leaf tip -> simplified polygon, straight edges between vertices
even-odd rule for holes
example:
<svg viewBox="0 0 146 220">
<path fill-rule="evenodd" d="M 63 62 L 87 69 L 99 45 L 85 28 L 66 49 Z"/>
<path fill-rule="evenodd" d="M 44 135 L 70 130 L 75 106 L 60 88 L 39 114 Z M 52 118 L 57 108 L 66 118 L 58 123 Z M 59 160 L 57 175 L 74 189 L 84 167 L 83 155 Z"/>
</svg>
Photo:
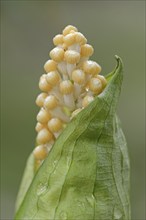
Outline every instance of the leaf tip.
<svg viewBox="0 0 146 220">
<path fill-rule="evenodd" d="M 117 69 L 118 67 L 121 71 L 123 68 L 123 62 L 121 58 L 117 55 L 115 55 L 115 58 L 117 62 Z"/>
</svg>

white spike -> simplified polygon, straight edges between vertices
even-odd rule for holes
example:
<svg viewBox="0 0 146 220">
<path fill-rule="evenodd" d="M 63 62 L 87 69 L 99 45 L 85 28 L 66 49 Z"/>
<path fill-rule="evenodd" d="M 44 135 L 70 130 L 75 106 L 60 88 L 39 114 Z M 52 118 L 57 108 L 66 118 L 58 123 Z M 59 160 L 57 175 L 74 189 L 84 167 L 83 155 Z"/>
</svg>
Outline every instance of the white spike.
<svg viewBox="0 0 146 220">
<path fill-rule="evenodd" d="M 75 50 L 75 51 L 80 53 L 81 49 L 80 45 L 77 43 L 74 44 L 68 47 L 69 50 Z"/>
<path fill-rule="evenodd" d="M 67 63 L 67 72 L 69 76 L 69 79 L 71 79 L 71 75 L 73 71 L 74 69 L 75 71 L 76 65 L 77 64 L 71 64 Z"/>
<path fill-rule="evenodd" d="M 61 76 L 64 80 L 68 79 L 67 69 L 67 65 L 65 61 L 61 61 L 63 62 L 59 62 L 57 68 L 61 75 Z"/>
<path fill-rule="evenodd" d="M 52 110 L 50 110 L 50 111 L 52 115 L 52 116 L 60 118 L 61 120 L 65 122 L 69 122 L 70 120 L 70 118 L 64 114 L 63 110 L 59 107 L 57 107 Z"/>
<path fill-rule="evenodd" d="M 71 110 L 74 110 L 75 108 L 75 104 L 73 94 L 71 93 L 72 94 L 67 94 L 63 95 L 64 98 L 64 102 L 67 107 Z"/>
</svg>

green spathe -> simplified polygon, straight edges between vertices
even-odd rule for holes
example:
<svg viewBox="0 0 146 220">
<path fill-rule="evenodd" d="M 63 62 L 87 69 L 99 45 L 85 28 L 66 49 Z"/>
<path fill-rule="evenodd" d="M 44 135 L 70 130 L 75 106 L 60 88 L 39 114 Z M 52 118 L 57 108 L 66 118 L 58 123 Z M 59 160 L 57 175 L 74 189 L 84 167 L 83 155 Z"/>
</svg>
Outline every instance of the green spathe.
<svg viewBox="0 0 146 220">
<path fill-rule="evenodd" d="M 119 120 L 116 114 L 117 103 L 119 98 L 123 76 L 122 71 L 122 63 L 120 58 L 116 56 L 117 61 L 117 65 L 114 71 L 107 76 L 108 84 L 103 92 L 86 108 L 77 115 L 67 126 L 55 143 L 49 155 L 34 177 L 31 185 L 27 185 L 28 191 L 21 189 L 22 198 L 17 203 L 17 210 L 15 219 L 24 220 L 85 220 L 130 220 L 129 184 L 129 162 L 126 142 L 121 128 Z M 22 186 L 26 181 L 24 177 Z"/>
</svg>

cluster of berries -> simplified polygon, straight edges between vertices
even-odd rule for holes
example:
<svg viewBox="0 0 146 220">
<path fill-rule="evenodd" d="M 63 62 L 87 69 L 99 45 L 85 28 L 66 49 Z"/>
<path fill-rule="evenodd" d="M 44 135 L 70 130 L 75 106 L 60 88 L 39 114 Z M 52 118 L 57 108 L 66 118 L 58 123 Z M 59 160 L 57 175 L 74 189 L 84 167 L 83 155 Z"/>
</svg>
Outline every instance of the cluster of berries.
<svg viewBox="0 0 146 220">
<path fill-rule="evenodd" d="M 36 104 L 41 108 L 37 116 L 37 121 L 36 130 L 38 134 L 36 139 L 37 145 L 33 152 L 36 160 L 40 163 L 45 159 L 52 146 L 54 142 L 60 134 L 66 125 L 73 117 L 90 103 L 94 100 L 95 96 L 101 93 L 105 87 L 107 83 L 105 77 L 98 74 L 101 72 L 101 68 L 99 64 L 94 61 L 88 59 L 93 54 L 94 50 L 91 45 L 87 44 L 87 40 L 83 34 L 79 32 L 76 27 L 69 25 L 63 30 L 62 34 L 57 35 L 53 38 L 53 42 L 56 47 L 50 51 L 50 59 L 45 63 L 44 68 L 46 73 L 41 76 L 39 83 L 39 87 L 42 92 L 38 96 L 36 100 Z"/>
</svg>

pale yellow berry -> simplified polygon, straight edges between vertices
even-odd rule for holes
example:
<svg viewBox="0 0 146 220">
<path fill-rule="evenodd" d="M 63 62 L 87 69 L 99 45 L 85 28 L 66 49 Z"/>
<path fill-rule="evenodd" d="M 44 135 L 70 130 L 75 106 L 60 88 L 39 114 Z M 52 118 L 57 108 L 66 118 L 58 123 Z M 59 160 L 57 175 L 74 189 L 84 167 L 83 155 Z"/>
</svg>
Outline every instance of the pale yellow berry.
<svg viewBox="0 0 146 220">
<path fill-rule="evenodd" d="M 77 52 L 73 50 L 67 50 L 64 55 L 65 60 L 67 63 L 74 64 L 79 62 L 80 58 L 80 54 Z"/>
<path fill-rule="evenodd" d="M 101 81 L 97 78 L 91 78 L 89 82 L 89 88 L 94 94 L 98 94 L 101 93 L 102 89 L 102 85 Z"/>
<path fill-rule="evenodd" d="M 81 47 L 81 56 L 84 57 L 88 57 L 92 55 L 94 51 L 93 47 L 91 45 L 87 44 L 83 45 Z"/>
<path fill-rule="evenodd" d="M 73 34 L 78 31 L 72 30 L 68 33 L 71 33 Z"/>
<path fill-rule="evenodd" d="M 57 132 L 62 129 L 63 125 L 61 120 L 58 118 L 52 118 L 48 123 L 48 127 L 50 131 L 54 133 L 55 132 Z"/>
<path fill-rule="evenodd" d="M 51 59 L 52 59 L 57 62 L 61 62 L 63 60 L 64 56 L 64 50 L 61 48 L 57 47 L 55 48 L 50 51 L 50 55 Z"/>
<path fill-rule="evenodd" d="M 80 43 L 78 44 L 82 45 L 87 43 L 87 40 L 82 33 L 78 32 L 76 32 L 75 35 L 75 39 L 76 43 Z"/>
<path fill-rule="evenodd" d="M 34 169 L 37 170 L 38 170 L 38 169 L 41 165 L 43 160 L 35 159 L 35 165 Z"/>
<path fill-rule="evenodd" d="M 64 38 L 64 43 L 68 46 L 69 46 L 75 43 L 75 34 L 71 33 L 69 34 L 67 34 Z"/>
<path fill-rule="evenodd" d="M 46 80 L 46 74 L 43 74 L 40 79 L 39 84 L 40 91 L 41 89 L 43 92 L 47 92 L 51 90 L 52 88 L 50 84 L 48 84 L 48 82 Z"/>
<path fill-rule="evenodd" d="M 82 70 L 78 69 L 76 71 L 75 69 L 72 73 L 72 80 L 76 83 L 80 84 L 80 85 L 84 83 L 85 81 L 85 74 Z"/>
<path fill-rule="evenodd" d="M 34 150 L 33 153 L 33 154 L 36 160 L 43 160 L 47 157 L 48 153 L 48 151 L 46 147 L 42 145 L 37 146 Z"/>
<path fill-rule="evenodd" d="M 60 90 L 62 94 L 69 94 L 73 92 L 73 85 L 70 80 L 65 80 L 61 82 L 60 85 Z"/>
<path fill-rule="evenodd" d="M 103 88 L 105 88 L 107 84 L 107 82 L 106 78 L 102 75 L 97 75 L 96 77 L 101 81 Z"/>
<path fill-rule="evenodd" d="M 53 95 L 49 95 L 45 100 L 44 103 L 44 107 L 45 107 L 49 110 L 56 108 L 58 106 L 58 102 L 57 98 Z"/>
<path fill-rule="evenodd" d="M 52 140 L 53 139 L 53 135 L 52 134 L 48 129 L 44 128 L 38 132 L 37 139 L 37 143 L 40 144 L 44 144 Z"/>
<path fill-rule="evenodd" d="M 57 69 L 57 63 L 53 60 L 48 60 L 44 65 L 44 69 L 46 72 L 47 73 L 51 71 L 53 71 Z"/>
<path fill-rule="evenodd" d="M 70 31 L 74 30 L 72 31 L 78 31 L 77 28 L 71 25 L 69 25 L 65 27 L 63 31 L 63 34 L 64 36 L 70 33 Z"/>
<path fill-rule="evenodd" d="M 56 44 L 56 46 L 62 44 L 63 44 L 63 35 L 59 34 L 57 35 L 53 38 L 53 42 L 55 46 Z"/>
<path fill-rule="evenodd" d="M 89 60 L 85 61 L 83 63 L 83 69 L 87 74 L 96 75 L 94 74 L 99 74 L 101 70 L 101 69 L 100 65 L 93 61 Z"/>
<path fill-rule="evenodd" d="M 91 96 L 88 95 L 84 97 L 82 101 L 82 107 L 84 107 L 84 108 L 90 104 L 94 99 L 94 98 L 95 97 Z"/>
<path fill-rule="evenodd" d="M 44 125 L 39 122 L 37 122 L 35 129 L 37 132 L 38 132 L 44 128 L 46 126 Z"/>
<path fill-rule="evenodd" d="M 44 102 L 45 98 L 49 95 L 46 93 L 42 93 L 38 95 L 36 99 L 36 103 L 39 107 L 43 107 Z"/>
<path fill-rule="evenodd" d="M 60 80 L 60 76 L 58 72 L 59 71 L 52 71 L 48 73 L 47 72 L 46 78 L 47 82 L 51 85 L 53 86 L 57 85 L 57 84 Z"/>
<path fill-rule="evenodd" d="M 51 118 L 51 114 L 43 108 L 42 107 L 37 116 L 37 121 L 43 124 L 48 122 Z"/>
</svg>

